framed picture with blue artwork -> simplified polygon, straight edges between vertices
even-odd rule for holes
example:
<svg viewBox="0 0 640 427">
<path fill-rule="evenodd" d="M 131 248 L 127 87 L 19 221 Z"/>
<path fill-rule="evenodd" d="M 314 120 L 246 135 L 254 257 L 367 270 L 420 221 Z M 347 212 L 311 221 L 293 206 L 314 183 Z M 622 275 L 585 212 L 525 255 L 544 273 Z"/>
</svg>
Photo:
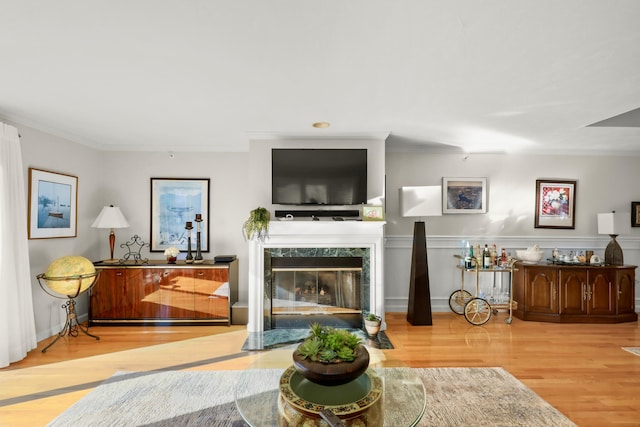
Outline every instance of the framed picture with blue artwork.
<svg viewBox="0 0 640 427">
<path fill-rule="evenodd" d="M 443 189 L 442 193 L 443 197 L 443 213 L 448 214 L 474 214 L 487 212 L 487 179 L 483 177 L 477 178 L 459 178 L 443 177 Z"/>
<path fill-rule="evenodd" d="M 33 168 L 29 168 L 28 221 L 28 239 L 60 238 L 77 237 L 77 193 L 78 177 L 70 175 Z"/>
<path fill-rule="evenodd" d="M 191 234 L 192 250 L 194 250 L 198 229 L 200 232 L 201 252 L 209 252 L 209 190 L 210 178 L 151 178 L 151 217 L 150 252 L 161 252 L 170 247 L 175 247 L 182 251 L 187 251 L 188 234 L 188 228 L 191 227 Z"/>
</svg>

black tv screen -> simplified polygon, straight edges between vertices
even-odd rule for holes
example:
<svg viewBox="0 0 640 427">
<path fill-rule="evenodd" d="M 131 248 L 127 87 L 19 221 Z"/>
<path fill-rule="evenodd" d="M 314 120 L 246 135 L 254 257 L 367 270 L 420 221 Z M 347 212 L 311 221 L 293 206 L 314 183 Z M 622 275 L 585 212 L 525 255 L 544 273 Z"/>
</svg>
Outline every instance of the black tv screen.
<svg viewBox="0 0 640 427">
<path fill-rule="evenodd" d="M 351 205 L 367 203 L 367 149 L 272 149 L 272 203 L 290 205 Z"/>
</svg>

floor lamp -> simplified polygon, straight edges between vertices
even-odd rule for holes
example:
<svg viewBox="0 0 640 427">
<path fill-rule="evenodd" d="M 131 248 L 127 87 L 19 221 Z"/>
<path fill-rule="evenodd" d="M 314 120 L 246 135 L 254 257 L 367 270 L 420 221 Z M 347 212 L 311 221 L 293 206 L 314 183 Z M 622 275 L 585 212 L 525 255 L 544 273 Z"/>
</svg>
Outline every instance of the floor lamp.
<svg viewBox="0 0 640 427">
<path fill-rule="evenodd" d="M 429 281 L 425 222 L 421 220 L 414 222 L 414 229 L 407 315 L 407 321 L 412 325 L 432 325 L 432 316 Z M 442 215 L 442 190 L 440 186 L 412 186 L 410 187 L 402 187 L 400 196 L 401 213 L 403 217 L 425 217 Z"/>
</svg>

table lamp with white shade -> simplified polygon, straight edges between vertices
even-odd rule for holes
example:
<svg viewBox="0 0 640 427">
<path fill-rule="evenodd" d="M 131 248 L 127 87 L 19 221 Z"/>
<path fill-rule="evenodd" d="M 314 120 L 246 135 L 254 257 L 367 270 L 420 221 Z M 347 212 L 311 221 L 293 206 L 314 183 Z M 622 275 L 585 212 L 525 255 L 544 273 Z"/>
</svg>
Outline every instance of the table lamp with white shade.
<svg viewBox="0 0 640 427">
<path fill-rule="evenodd" d="M 617 214 L 614 211 L 610 213 L 601 213 L 597 215 L 598 234 L 606 234 L 610 236 L 611 240 L 605 250 L 605 265 L 624 265 L 623 258 L 623 253 L 621 248 L 616 239 L 622 228 L 622 223 L 623 219 L 621 215 Z"/>
<path fill-rule="evenodd" d="M 442 216 L 442 191 L 441 186 L 407 186 L 400 189 L 400 208 L 402 217 L 420 217 L 414 224 L 412 256 L 407 316 L 408 322 L 413 325 L 432 325 L 432 316 L 430 296 L 425 223 L 421 217 L 437 216 Z"/>
<path fill-rule="evenodd" d="M 119 207 L 115 207 L 112 205 L 104 207 L 92 225 L 93 228 L 106 228 L 110 229 L 109 239 L 110 255 L 110 259 L 102 261 L 106 263 L 114 263 L 119 261 L 114 258 L 115 235 L 114 229 L 119 228 L 126 228 L 130 225 L 122 213 Z"/>
</svg>

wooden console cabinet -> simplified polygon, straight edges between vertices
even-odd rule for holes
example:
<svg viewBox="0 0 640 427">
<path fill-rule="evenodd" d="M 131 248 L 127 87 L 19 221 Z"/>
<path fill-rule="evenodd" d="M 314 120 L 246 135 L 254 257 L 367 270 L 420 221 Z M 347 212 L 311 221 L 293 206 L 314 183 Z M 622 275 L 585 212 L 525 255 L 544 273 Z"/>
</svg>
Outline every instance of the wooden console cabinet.
<svg viewBox="0 0 640 427">
<path fill-rule="evenodd" d="M 600 266 L 535 264 L 531 265 L 518 263 L 513 285 L 513 297 L 517 304 L 517 308 L 513 313 L 518 319 L 564 323 L 616 323 L 637 321 L 635 310 L 635 266 Z"/>
<path fill-rule="evenodd" d="M 97 281 L 90 291 L 89 304 L 89 324 L 219 324 L 231 325 L 231 307 L 238 298 L 238 260 L 227 263 L 216 263 L 209 261 L 199 264 L 188 264 L 184 263 L 168 264 L 163 261 L 150 261 L 146 264 L 117 264 L 95 263 L 96 269 L 101 271 Z"/>
</svg>

